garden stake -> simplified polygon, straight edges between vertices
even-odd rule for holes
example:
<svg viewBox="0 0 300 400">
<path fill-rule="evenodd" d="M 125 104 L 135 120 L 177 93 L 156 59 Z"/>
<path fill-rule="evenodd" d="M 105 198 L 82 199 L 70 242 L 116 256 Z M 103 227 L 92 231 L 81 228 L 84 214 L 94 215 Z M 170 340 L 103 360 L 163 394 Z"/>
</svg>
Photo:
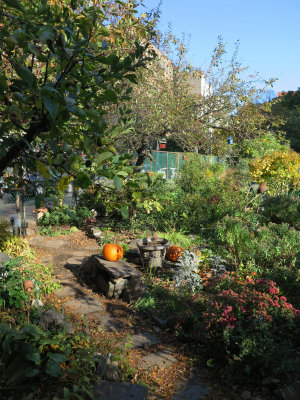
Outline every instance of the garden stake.
<svg viewBox="0 0 300 400">
<path fill-rule="evenodd" d="M 87 314 L 84 314 L 84 319 L 86 331 L 86 337 L 87 335 L 89 342 L 91 339 L 89 329 L 89 324 Z"/>
</svg>

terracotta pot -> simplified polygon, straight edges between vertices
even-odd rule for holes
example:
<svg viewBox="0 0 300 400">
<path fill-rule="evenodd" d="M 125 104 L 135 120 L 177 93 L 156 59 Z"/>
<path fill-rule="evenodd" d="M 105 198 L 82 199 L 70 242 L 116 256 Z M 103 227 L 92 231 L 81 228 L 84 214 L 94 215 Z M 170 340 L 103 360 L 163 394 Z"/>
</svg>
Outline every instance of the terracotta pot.
<svg viewBox="0 0 300 400">
<path fill-rule="evenodd" d="M 23 282 L 24 290 L 27 292 L 31 292 L 34 286 L 34 282 L 31 280 L 26 280 Z"/>
<path fill-rule="evenodd" d="M 264 182 L 259 185 L 258 193 L 265 193 L 267 189 L 267 185 L 266 182 Z"/>
</svg>

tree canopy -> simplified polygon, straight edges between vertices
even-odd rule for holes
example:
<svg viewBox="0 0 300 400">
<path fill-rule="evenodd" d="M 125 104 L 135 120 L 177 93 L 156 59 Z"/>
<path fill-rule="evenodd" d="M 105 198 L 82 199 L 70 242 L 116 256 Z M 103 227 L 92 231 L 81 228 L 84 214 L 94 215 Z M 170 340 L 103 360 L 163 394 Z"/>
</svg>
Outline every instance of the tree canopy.
<svg viewBox="0 0 300 400">
<path fill-rule="evenodd" d="M 73 175 L 78 186 L 88 187 L 90 181 L 88 173 L 82 170 L 82 153 L 92 156 L 97 153 L 102 162 L 114 152 L 114 129 L 108 131 L 104 118 L 110 104 L 118 104 L 128 98 L 129 89 L 124 93 L 118 87 L 118 83 L 125 80 L 130 83 L 136 81 L 135 74 L 138 68 L 145 65 L 144 47 L 123 33 L 127 31 L 131 32 L 138 28 L 141 37 L 150 31 L 151 22 L 134 18 L 137 1 L 97 1 L 92 4 L 81 0 L 68 2 L 39 0 L 34 2 L 27 0 L 5 0 L 0 13 L 0 52 L 1 56 L 0 79 L 0 139 L 1 143 L 0 158 L 0 174 L 8 167 L 13 166 L 16 174 L 22 177 L 25 170 L 38 171 L 46 180 L 53 176 L 59 177 L 64 174 Z M 67 178 L 61 182 L 61 189 L 67 182 Z M 110 24 L 114 18 L 115 25 Z"/>
</svg>

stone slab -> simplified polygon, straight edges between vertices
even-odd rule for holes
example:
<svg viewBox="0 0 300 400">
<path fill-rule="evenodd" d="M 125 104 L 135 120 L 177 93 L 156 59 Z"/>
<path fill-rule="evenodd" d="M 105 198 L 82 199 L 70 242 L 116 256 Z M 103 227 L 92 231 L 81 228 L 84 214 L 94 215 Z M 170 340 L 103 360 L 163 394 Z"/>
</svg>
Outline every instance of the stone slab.
<svg viewBox="0 0 300 400">
<path fill-rule="evenodd" d="M 140 385 L 121 382 L 111 382 L 100 380 L 94 385 L 93 390 L 93 400 L 146 400 L 147 396 L 147 389 L 143 386 Z"/>
<path fill-rule="evenodd" d="M 80 286 L 75 284 L 74 282 L 65 280 L 60 282 L 61 286 L 61 288 L 56 290 L 55 292 L 54 292 L 56 296 L 60 298 L 69 297 L 80 297 L 85 295 L 86 294 L 82 291 Z"/>
<path fill-rule="evenodd" d="M 2 267 L 11 260 L 11 257 L 6 254 L 7 253 L 0 252 L 0 267 Z"/>
<path fill-rule="evenodd" d="M 66 264 L 66 265 L 75 266 L 81 266 L 82 264 L 88 256 L 86 255 L 75 255 L 74 257 L 67 259 Z"/>
<path fill-rule="evenodd" d="M 156 345 L 160 343 L 159 339 L 150 333 L 148 332 L 143 332 L 139 334 L 132 335 L 130 339 L 130 342 L 133 348 L 140 348 L 148 346 L 152 346 Z"/>
<path fill-rule="evenodd" d="M 62 240 L 57 239 L 54 239 L 50 240 L 44 240 L 44 241 L 39 243 L 39 244 L 34 243 L 34 246 L 41 247 L 39 248 L 57 249 L 63 246 L 66 243 Z"/>
<path fill-rule="evenodd" d="M 100 255 L 95 255 L 91 258 L 90 262 L 94 262 L 98 269 L 109 275 L 112 279 L 127 278 L 128 278 L 134 274 L 135 274 L 135 269 L 127 264 L 125 261 L 121 260 L 114 262 L 104 260 Z M 138 272 L 137 270 L 136 273 Z"/>
<path fill-rule="evenodd" d="M 150 368 L 154 366 L 163 367 L 167 368 L 177 361 L 177 360 L 172 354 L 172 350 L 170 349 L 163 349 L 153 353 L 151 353 L 144 357 L 143 357 L 141 366 L 144 368 Z"/>
<path fill-rule="evenodd" d="M 185 384 L 183 384 L 181 388 L 174 396 L 172 400 L 200 400 L 202 399 L 204 395 L 208 394 L 210 391 L 203 383 L 201 383 L 200 379 L 197 375 L 193 375 Z"/>
<path fill-rule="evenodd" d="M 71 307 L 73 308 L 75 313 L 80 315 L 97 312 L 103 311 L 103 307 L 99 300 L 89 296 L 83 296 L 85 297 L 80 297 L 69 301 L 65 303 L 66 306 Z"/>
<path fill-rule="evenodd" d="M 113 317 L 109 315 L 106 315 L 97 313 L 98 321 L 100 330 L 111 332 L 115 332 L 119 330 L 120 328 L 119 326 Z"/>
</svg>

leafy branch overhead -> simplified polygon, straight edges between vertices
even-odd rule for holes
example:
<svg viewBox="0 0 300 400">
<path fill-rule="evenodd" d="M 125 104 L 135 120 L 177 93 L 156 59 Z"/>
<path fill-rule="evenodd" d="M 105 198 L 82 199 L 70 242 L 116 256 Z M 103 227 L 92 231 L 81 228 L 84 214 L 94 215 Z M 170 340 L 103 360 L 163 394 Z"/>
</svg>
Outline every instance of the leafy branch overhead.
<svg viewBox="0 0 300 400">
<path fill-rule="evenodd" d="M 76 176 L 82 164 L 82 153 L 91 155 L 109 150 L 113 143 L 107 130 L 104 117 L 109 104 L 118 104 L 129 96 L 120 90 L 118 83 L 122 81 L 134 82 L 137 69 L 144 66 L 150 55 L 145 56 L 145 47 L 132 39 L 130 48 L 127 52 L 122 50 L 122 46 L 128 48 L 128 40 L 112 25 L 107 25 L 112 16 L 109 3 L 97 2 L 93 6 L 83 1 L 62 2 L 32 1 L 5 0 L 0 15 L 0 50 L 1 56 L 0 79 L 0 115 L 1 119 L 0 132 L 1 149 L 0 154 L 0 173 L 10 166 L 23 164 L 24 168 L 15 168 L 21 178 L 25 170 L 37 171 L 46 179 L 64 174 Z M 124 24 L 129 24 L 134 11 L 124 13 Z M 88 182 L 80 176 L 77 180 L 78 185 Z M 117 37 L 119 45 L 117 49 L 115 44 Z"/>
</svg>

